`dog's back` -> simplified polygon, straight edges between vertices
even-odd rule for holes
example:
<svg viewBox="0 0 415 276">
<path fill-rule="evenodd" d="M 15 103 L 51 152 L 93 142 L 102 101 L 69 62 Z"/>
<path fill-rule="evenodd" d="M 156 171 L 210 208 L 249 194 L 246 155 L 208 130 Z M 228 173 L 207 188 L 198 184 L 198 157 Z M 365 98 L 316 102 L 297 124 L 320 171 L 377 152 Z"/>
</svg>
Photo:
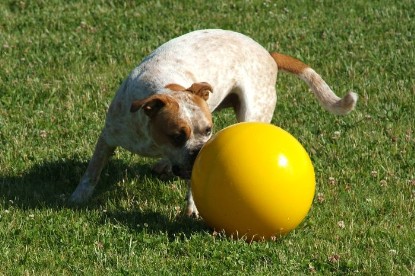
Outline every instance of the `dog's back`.
<svg viewBox="0 0 415 276">
<path fill-rule="evenodd" d="M 252 39 L 239 33 L 223 30 L 213 29 L 194 31 L 171 40 L 162 45 L 144 59 L 141 63 L 130 75 L 131 83 L 146 85 L 145 89 L 152 90 L 159 89 L 169 83 L 176 83 L 188 88 L 192 83 L 204 81 L 211 84 L 214 92 L 208 102 L 213 111 L 231 91 L 237 92 L 249 84 L 250 88 L 269 86 L 275 87 L 277 66 L 267 50 Z M 159 91 L 141 91 L 143 97 Z"/>
</svg>

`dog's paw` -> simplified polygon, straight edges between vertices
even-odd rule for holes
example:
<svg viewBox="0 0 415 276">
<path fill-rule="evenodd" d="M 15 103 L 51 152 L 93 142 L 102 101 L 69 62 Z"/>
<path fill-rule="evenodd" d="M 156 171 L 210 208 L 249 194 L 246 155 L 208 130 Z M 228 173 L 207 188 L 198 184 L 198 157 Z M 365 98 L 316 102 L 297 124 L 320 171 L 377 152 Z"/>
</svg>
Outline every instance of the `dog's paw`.
<svg viewBox="0 0 415 276">
<path fill-rule="evenodd" d="M 188 217 L 200 218 L 199 217 L 199 213 L 197 208 L 194 202 L 193 197 L 190 190 L 190 192 L 187 197 L 187 204 L 186 213 Z"/>
<path fill-rule="evenodd" d="M 84 194 L 76 193 L 74 192 L 69 198 L 67 202 L 69 206 L 75 207 L 84 205 L 88 200 L 91 197 Z"/>
<path fill-rule="evenodd" d="M 193 204 L 189 204 L 187 205 L 186 214 L 188 217 L 199 218 L 199 213 L 195 205 Z"/>
<path fill-rule="evenodd" d="M 83 182 L 81 182 L 76 189 L 69 198 L 67 203 L 71 206 L 79 206 L 85 204 L 93 194 L 94 188 L 89 185 L 88 185 Z"/>
<path fill-rule="evenodd" d="M 89 197 L 87 197 L 83 195 L 77 193 L 73 193 L 69 198 L 67 201 L 68 205 L 72 207 L 82 206 L 83 205 L 87 202 Z"/>
<path fill-rule="evenodd" d="M 153 173 L 158 175 L 161 179 L 168 179 L 174 176 L 174 175 L 172 172 L 172 167 L 170 161 L 167 159 L 161 159 L 153 165 L 151 169 Z"/>
</svg>

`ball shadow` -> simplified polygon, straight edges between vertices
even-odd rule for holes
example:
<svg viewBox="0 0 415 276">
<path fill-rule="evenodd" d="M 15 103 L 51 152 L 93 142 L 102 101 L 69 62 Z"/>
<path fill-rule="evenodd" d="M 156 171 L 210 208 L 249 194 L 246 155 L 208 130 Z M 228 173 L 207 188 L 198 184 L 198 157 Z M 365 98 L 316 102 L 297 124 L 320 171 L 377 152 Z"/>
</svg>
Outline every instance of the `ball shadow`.
<svg viewBox="0 0 415 276">
<path fill-rule="evenodd" d="M 107 212 L 103 218 L 106 222 L 110 222 L 114 224 L 121 224 L 129 227 L 133 231 L 141 233 L 144 232 L 155 235 L 166 234 L 170 242 L 174 241 L 178 239 L 190 238 L 191 235 L 197 233 L 205 233 L 210 231 L 207 225 L 201 220 L 189 217 L 183 214 L 178 214 L 175 218 L 170 218 L 158 212 L 150 211 L 122 211 L 118 212 Z"/>
</svg>

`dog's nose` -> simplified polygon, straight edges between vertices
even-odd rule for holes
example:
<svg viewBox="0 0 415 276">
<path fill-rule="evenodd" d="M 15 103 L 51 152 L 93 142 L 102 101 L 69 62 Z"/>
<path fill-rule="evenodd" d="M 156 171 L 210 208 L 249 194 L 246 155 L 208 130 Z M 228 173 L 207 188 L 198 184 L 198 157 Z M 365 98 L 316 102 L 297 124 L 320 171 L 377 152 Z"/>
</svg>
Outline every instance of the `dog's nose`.
<svg viewBox="0 0 415 276">
<path fill-rule="evenodd" d="M 181 178 L 186 179 L 190 179 L 191 175 L 191 170 L 186 170 L 180 166 L 174 165 L 173 164 L 172 169 L 173 174 Z"/>
<path fill-rule="evenodd" d="M 175 165 L 172 166 L 172 171 L 174 175 L 179 176 L 180 176 L 181 170 L 179 166 Z"/>
<path fill-rule="evenodd" d="M 199 149 L 195 149 L 190 152 L 189 153 L 189 154 L 190 159 L 192 166 L 197 157 L 201 149 L 202 148 L 197 148 Z"/>
<path fill-rule="evenodd" d="M 193 165 L 201 149 L 202 148 L 198 148 L 194 149 L 191 149 L 193 150 L 187 152 L 187 160 L 185 164 L 178 165 L 174 164 L 172 166 L 172 170 L 173 174 L 180 177 L 185 179 L 189 179 L 191 175 Z"/>
</svg>

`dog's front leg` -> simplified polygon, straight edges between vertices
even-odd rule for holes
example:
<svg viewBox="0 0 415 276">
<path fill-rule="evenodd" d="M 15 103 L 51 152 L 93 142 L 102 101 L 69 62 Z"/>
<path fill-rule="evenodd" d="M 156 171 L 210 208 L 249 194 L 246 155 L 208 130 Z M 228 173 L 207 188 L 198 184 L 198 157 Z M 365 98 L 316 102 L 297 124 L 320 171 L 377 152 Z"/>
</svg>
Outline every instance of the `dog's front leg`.
<svg viewBox="0 0 415 276">
<path fill-rule="evenodd" d="M 192 193 L 191 188 L 191 180 L 186 180 L 188 188 L 187 191 L 187 197 L 186 195 L 187 203 L 187 208 L 186 212 L 189 217 L 193 216 L 197 218 L 199 217 L 199 213 L 194 202 Z"/>
<path fill-rule="evenodd" d="M 94 153 L 85 173 L 81 179 L 79 184 L 69 199 L 69 203 L 76 205 L 84 203 L 89 199 L 93 192 L 99 180 L 100 175 L 103 168 L 106 164 L 108 160 L 113 153 L 116 147 L 109 146 L 106 142 L 102 134 L 101 134 L 96 145 Z"/>
</svg>

